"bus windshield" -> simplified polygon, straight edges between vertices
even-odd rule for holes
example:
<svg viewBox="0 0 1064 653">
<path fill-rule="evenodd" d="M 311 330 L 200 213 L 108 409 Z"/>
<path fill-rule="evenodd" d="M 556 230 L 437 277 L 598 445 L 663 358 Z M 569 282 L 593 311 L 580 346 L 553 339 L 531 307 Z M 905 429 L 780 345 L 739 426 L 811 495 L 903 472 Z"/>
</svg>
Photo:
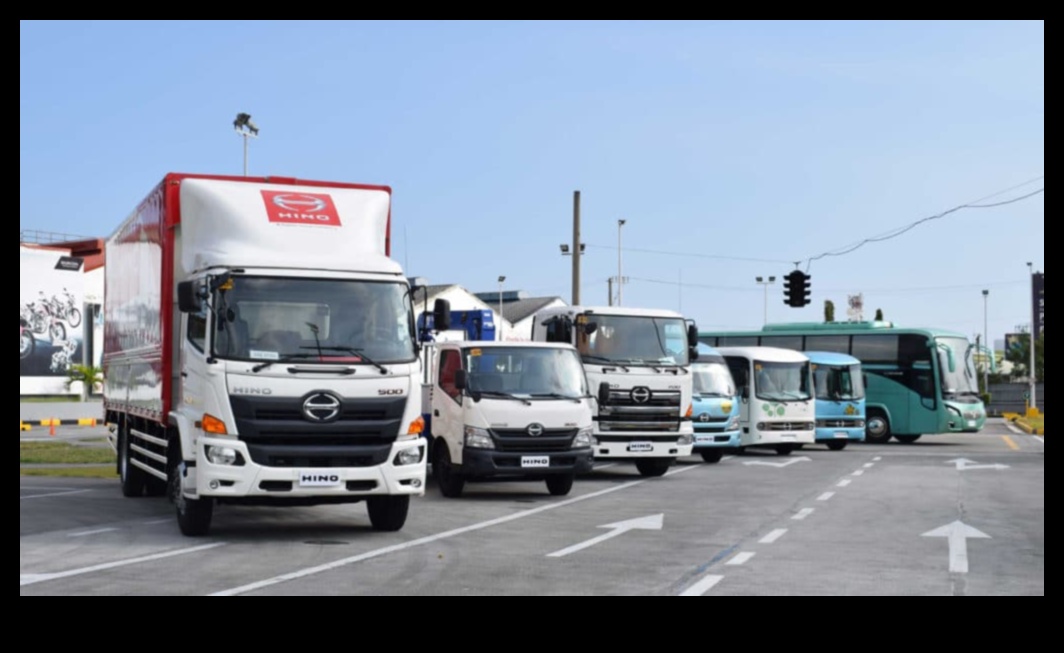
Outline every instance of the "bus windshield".
<svg viewBox="0 0 1064 653">
<path fill-rule="evenodd" d="M 692 370 L 695 396 L 732 398 L 738 395 L 730 372 L 725 363 L 721 362 L 695 363 Z"/>
<path fill-rule="evenodd" d="M 757 361 L 754 365 L 756 377 L 756 395 L 758 399 L 765 401 L 807 401 L 812 399 L 809 384 L 809 363 L 793 363 L 763 362 Z"/>
<path fill-rule="evenodd" d="M 587 316 L 589 321 L 595 323 L 597 328 L 590 334 L 579 332 L 577 339 L 577 347 L 585 362 L 596 364 L 608 364 L 658 366 L 687 366 L 689 362 L 685 321 L 677 318 L 658 318 L 638 316 L 596 315 Z"/>
<path fill-rule="evenodd" d="M 814 382 L 817 400 L 846 401 L 858 401 L 865 398 L 865 393 L 861 369 L 859 365 L 830 366 L 826 365 L 815 365 L 814 370 Z"/>
<path fill-rule="evenodd" d="M 978 378 L 975 370 L 973 353 L 975 348 L 965 339 L 959 338 L 938 338 L 937 342 L 939 351 L 943 398 L 949 400 L 978 398 Z"/>
</svg>

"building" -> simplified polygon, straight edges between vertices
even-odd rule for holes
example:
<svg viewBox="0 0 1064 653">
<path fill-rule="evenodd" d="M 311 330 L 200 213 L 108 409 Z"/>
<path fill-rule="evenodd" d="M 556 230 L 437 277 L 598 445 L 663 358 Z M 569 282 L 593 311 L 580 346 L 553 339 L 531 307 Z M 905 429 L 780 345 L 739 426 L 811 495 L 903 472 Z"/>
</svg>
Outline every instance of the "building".
<svg viewBox="0 0 1064 653">
<path fill-rule="evenodd" d="M 553 297 L 531 298 L 523 291 L 511 291 L 501 293 L 501 308 L 503 316 L 509 329 L 509 333 L 503 336 L 505 340 L 522 341 L 532 341 L 532 327 L 535 315 L 544 309 L 564 306 L 568 305 L 560 297 Z M 499 310 L 500 302 L 500 292 L 489 292 L 476 294 L 479 299 Z"/>
</svg>

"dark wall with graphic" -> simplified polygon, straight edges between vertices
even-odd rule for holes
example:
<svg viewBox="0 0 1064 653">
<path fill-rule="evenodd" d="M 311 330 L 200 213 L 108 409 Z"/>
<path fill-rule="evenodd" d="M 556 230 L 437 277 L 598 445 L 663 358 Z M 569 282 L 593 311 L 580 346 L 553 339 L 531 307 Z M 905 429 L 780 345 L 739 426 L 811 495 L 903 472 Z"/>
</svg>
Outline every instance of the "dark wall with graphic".
<svg viewBox="0 0 1064 653">
<path fill-rule="evenodd" d="M 65 256 L 61 251 L 20 247 L 20 393 L 24 395 L 45 394 L 66 394 L 70 392 L 64 385 L 71 366 L 82 362 L 86 326 L 83 263 L 81 259 Z M 94 316 L 89 315 L 87 328 L 91 329 Z"/>
</svg>

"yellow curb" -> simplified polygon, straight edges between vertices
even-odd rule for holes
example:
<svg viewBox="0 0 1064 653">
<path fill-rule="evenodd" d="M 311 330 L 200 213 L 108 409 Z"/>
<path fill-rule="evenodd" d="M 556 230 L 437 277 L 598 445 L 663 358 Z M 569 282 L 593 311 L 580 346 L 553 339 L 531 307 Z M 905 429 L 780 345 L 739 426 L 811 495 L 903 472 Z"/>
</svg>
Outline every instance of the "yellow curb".
<svg viewBox="0 0 1064 653">
<path fill-rule="evenodd" d="M 31 431 L 31 426 L 25 423 L 20 421 L 20 432 L 27 432 Z"/>
</svg>

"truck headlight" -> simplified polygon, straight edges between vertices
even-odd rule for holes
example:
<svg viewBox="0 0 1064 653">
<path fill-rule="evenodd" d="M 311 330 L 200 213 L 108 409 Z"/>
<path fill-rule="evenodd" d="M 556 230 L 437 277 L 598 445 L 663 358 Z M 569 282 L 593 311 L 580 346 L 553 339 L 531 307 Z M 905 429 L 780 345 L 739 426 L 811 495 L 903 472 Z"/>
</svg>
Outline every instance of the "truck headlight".
<svg viewBox="0 0 1064 653">
<path fill-rule="evenodd" d="M 395 459 L 394 464 L 397 466 L 407 466 L 420 464 L 423 458 L 423 449 L 420 447 L 408 448 L 403 450 L 398 453 Z"/>
<path fill-rule="evenodd" d="M 587 427 L 579 431 L 574 440 L 571 449 L 581 449 L 588 448 L 598 445 L 594 437 L 594 431 L 593 427 Z"/>
<path fill-rule="evenodd" d="M 244 462 L 243 458 L 236 450 L 226 447 L 207 446 L 206 451 L 208 460 L 211 464 L 219 466 L 243 466 Z"/>
<path fill-rule="evenodd" d="M 494 450 L 495 446 L 490 433 L 485 429 L 470 426 L 466 426 L 464 431 L 465 437 L 465 447 L 473 449 Z"/>
<path fill-rule="evenodd" d="M 740 424 L 740 420 L 737 416 L 729 422 L 727 429 L 729 431 L 735 431 L 740 430 L 741 426 Z"/>
<path fill-rule="evenodd" d="M 694 444 L 694 439 L 692 435 L 684 434 L 679 437 L 678 442 L 678 446 L 686 446 Z"/>
</svg>

